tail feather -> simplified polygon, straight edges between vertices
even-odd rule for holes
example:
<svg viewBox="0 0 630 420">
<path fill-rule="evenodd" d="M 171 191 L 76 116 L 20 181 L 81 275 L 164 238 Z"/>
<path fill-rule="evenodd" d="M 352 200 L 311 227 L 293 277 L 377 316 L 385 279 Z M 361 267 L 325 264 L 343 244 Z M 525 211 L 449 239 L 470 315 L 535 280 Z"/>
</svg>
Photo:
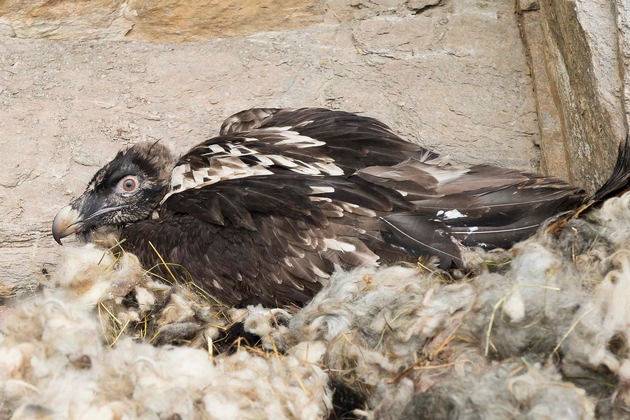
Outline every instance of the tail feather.
<svg viewBox="0 0 630 420">
<path fill-rule="evenodd" d="M 550 233 L 556 232 L 562 229 L 570 219 L 578 218 L 582 213 L 594 206 L 612 197 L 620 195 L 630 189 L 630 136 L 626 135 L 625 143 L 619 145 L 619 150 L 617 159 L 611 175 L 605 183 L 592 195 L 584 198 L 581 206 L 571 212 L 564 215 L 547 227 L 547 232 Z"/>
<path fill-rule="evenodd" d="M 605 183 L 591 196 L 585 199 L 584 204 L 592 205 L 603 201 L 609 198 L 620 194 L 626 191 L 630 188 L 630 138 L 627 134 L 624 144 L 620 144 L 617 160 L 611 175 Z"/>
</svg>

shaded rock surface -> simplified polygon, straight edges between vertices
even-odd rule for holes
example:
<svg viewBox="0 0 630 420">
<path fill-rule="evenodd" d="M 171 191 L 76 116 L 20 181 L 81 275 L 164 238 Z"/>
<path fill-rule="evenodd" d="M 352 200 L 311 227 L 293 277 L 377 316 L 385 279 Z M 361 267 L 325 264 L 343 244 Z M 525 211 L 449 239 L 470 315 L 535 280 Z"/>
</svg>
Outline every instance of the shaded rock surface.
<svg viewBox="0 0 630 420">
<path fill-rule="evenodd" d="M 137 22 L 130 33 L 117 15 L 122 1 L 60 2 L 22 2 L 6 0 L 0 4 L 4 34 L 10 26 L 15 36 L 0 39 L 0 146 L 2 161 L 0 172 L 0 281 L 26 290 L 35 287 L 33 279 L 43 279 L 41 269 L 52 270 L 58 248 L 50 234 L 51 221 L 58 209 L 80 194 L 95 171 L 124 146 L 143 140 L 161 140 L 179 152 L 217 133 L 221 120 L 243 108 L 321 106 L 362 112 L 381 119 L 406 138 L 467 163 L 485 162 L 526 170 L 536 170 L 538 156 L 535 144 L 538 134 L 534 101 L 512 1 L 473 0 L 370 2 L 337 0 L 321 7 L 315 20 L 303 19 L 301 28 L 180 44 L 131 41 L 123 34 L 135 34 Z M 104 18 L 113 32 L 99 37 L 107 40 L 57 41 L 19 38 L 22 30 L 42 28 L 65 13 L 81 33 L 85 27 L 98 28 L 89 18 L 104 8 L 113 12 Z M 137 19 L 150 15 L 149 8 L 142 9 L 136 1 Z M 60 32 L 44 32 L 39 35 L 56 37 Z M 265 30 L 278 29 L 271 20 Z M 173 26 L 162 31 L 175 34 Z"/>
<path fill-rule="evenodd" d="M 593 191 L 606 179 L 615 161 L 617 145 L 625 136 L 627 129 L 628 107 L 628 70 L 629 61 L 628 48 L 630 37 L 628 30 L 628 19 L 630 15 L 626 1 L 578 0 L 563 1 L 541 0 L 532 5 L 532 1 L 520 1 L 523 29 L 530 55 L 538 101 L 542 139 L 542 168 L 549 173 L 560 176 L 567 176 L 570 181 Z"/>
</svg>

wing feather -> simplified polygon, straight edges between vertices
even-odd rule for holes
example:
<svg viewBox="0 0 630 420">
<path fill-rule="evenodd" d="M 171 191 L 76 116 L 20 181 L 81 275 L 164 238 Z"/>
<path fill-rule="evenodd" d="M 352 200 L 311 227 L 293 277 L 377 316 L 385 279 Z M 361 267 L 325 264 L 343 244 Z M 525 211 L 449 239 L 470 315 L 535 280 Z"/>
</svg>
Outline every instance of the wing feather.
<svg viewBox="0 0 630 420">
<path fill-rule="evenodd" d="M 147 239 L 159 243 L 158 252 L 184 266 L 195 280 L 227 303 L 241 305 L 252 303 L 275 305 L 306 302 L 326 283 L 336 264 L 346 268 L 437 255 L 443 268 L 463 265 L 460 246 L 506 247 L 531 234 L 548 217 L 573 207 L 583 199 L 583 193 L 561 181 L 487 165 L 463 167 L 398 137 L 388 126 L 376 120 L 355 114 L 318 108 L 286 109 L 260 108 L 241 112 L 227 119 L 220 130 L 222 135 L 199 144 L 182 157 L 173 172 L 171 190 L 162 200 L 159 218 L 134 224 L 125 228 L 129 244 L 147 267 L 159 264 L 159 259 L 146 245 Z"/>
</svg>

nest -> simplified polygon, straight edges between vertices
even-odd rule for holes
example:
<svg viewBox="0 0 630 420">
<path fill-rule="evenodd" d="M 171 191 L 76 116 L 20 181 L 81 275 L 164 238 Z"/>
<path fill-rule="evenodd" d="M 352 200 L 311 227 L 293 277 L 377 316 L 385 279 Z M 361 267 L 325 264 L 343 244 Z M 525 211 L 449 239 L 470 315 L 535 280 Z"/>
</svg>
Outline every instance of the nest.
<svg viewBox="0 0 630 420">
<path fill-rule="evenodd" d="M 379 418 L 626 418 L 630 405 L 630 305 L 630 194 L 612 199 L 583 219 L 571 220 L 559 233 L 541 229 L 536 236 L 516 246 L 507 254 L 470 253 L 475 274 L 454 280 L 426 264 L 338 271 L 308 305 L 295 313 L 281 308 L 252 307 L 237 310 L 223 306 L 184 279 L 156 280 L 141 269 L 134 255 L 100 250 L 90 245 L 65 251 L 65 263 L 42 294 L 15 304 L 1 324 L 0 342 L 2 414 L 9 416 L 49 414 L 54 417 L 245 418 L 324 418 L 328 416 Z"/>
</svg>

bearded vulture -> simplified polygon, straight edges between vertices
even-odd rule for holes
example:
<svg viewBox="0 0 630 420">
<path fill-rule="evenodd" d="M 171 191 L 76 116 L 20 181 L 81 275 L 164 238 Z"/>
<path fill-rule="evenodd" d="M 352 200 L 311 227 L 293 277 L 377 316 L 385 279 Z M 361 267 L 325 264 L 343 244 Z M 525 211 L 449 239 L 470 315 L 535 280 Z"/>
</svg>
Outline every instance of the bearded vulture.
<svg viewBox="0 0 630 420">
<path fill-rule="evenodd" d="M 550 217 L 585 204 L 585 193 L 557 179 L 487 165 L 463 166 L 454 164 L 435 153 L 400 138 L 387 125 L 375 119 L 346 112 L 315 108 L 295 109 L 250 109 L 226 119 L 218 136 L 197 145 L 178 159 L 162 143 L 140 143 L 122 151 L 94 175 L 85 192 L 68 206 L 60 210 L 53 222 L 53 237 L 57 242 L 74 232 L 89 242 L 98 229 L 117 228 L 126 250 L 136 254 L 145 268 L 161 276 L 189 279 L 223 303 L 238 306 L 261 304 L 268 306 L 304 305 L 326 282 L 336 265 L 342 268 L 416 260 L 421 256 L 438 256 L 440 268 L 462 267 L 461 247 L 506 248 L 534 233 L 541 223 Z M 630 158 L 627 144 L 621 151 L 615 174 L 595 198 L 627 187 Z"/>
</svg>

